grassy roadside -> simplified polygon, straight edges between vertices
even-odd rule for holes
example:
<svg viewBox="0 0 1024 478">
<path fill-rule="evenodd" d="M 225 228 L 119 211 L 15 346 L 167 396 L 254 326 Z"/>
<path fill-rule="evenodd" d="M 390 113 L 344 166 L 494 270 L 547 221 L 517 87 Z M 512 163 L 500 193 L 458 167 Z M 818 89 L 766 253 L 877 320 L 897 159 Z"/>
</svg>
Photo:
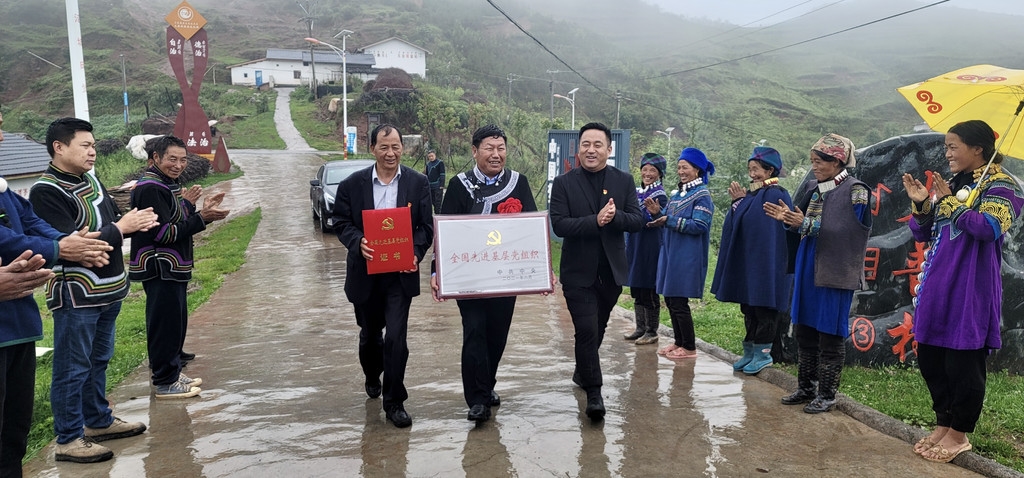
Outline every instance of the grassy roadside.
<svg viewBox="0 0 1024 478">
<path fill-rule="evenodd" d="M 225 137 L 225 143 L 229 149 L 270 149 L 283 150 L 286 146 L 283 139 L 279 135 L 274 120 L 277 93 L 274 89 L 259 93 L 260 101 L 265 101 L 266 111 L 259 112 L 261 108 L 255 109 L 256 114 L 237 115 L 233 120 L 219 122 L 216 127 Z"/>
<path fill-rule="evenodd" d="M 265 149 L 282 150 L 286 148 L 285 142 L 278 134 L 274 120 L 274 109 L 272 108 L 265 112 L 250 116 L 232 123 L 224 123 L 218 124 L 218 128 L 227 136 L 225 143 L 229 149 Z"/>
<path fill-rule="evenodd" d="M 193 311 L 205 302 L 219 287 L 225 276 L 237 270 L 245 261 L 245 252 L 261 219 L 261 210 L 257 209 L 250 213 L 227 222 L 209 234 L 196 239 L 195 267 L 188 297 L 189 310 Z M 116 327 L 115 353 L 109 364 L 107 375 L 108 391 L 117 385 L 146 359 L 145 296 L 140 283 L 133 283 L 128 297 L 123 301 Z M 54 438 L 52 413 L 50 405 L 50 386 L 52 375 L 52 354 L 48 354 L 37 361 L 34 411 L 26 460 L 31 458 Z M 53 347 L 53 320 L 43 301 L 42 292 L 36 292 L 36 298 L 43 316 L 44 339 L 36 344 L 42 347 Z"/>
<path fill-rule="evenodd" d="M 291 115 L 295 126 L 306 141 L 312 148 L 322 151 L 343 151 L 344 147 L 342 139 L 339 135 L 337 122 L 333 120 L 322 120 L 318 118 L 319 108 L 317 103 L 309 101 L 309 91 L 304 88 L 297 88 L 292 94 L 290 104 Z"/>
<path fill-rule="evenodd" d="M 871 368 L 860 366 L 848 366 L 844 368 L 840 391 L 857 401 L 882 413 L 911 425 L 929 429 L 935 426 L 935 416 L 931 408 L 931 398 L 917 368 L 903 367 Z M 1024 472 L 1024 408 L 1020 405 L 1024 400 L 1024 377 L 1009 375 L 1005 372 L 989 373 L 984 409 L 975 431 L 970 436 L 975 452 L 1020 472 Z M 737 354 L 741 354 L 744 331 L 743 318 L 737 304 L 718 302 L 710 292 L 710 284 L 717 261 L 717 251 L 712 251 L 704 298 L 700 300 L 691 300 L 696 335 L 701 339 Z M 633 301 L 625 294 L 618 305 L 633 310 Z M 773 365 L 795 376 L 797 368 L 793 365 Z M 671 327 L 667 310 L 662 307 L 661 322 Z"/>
</svg>

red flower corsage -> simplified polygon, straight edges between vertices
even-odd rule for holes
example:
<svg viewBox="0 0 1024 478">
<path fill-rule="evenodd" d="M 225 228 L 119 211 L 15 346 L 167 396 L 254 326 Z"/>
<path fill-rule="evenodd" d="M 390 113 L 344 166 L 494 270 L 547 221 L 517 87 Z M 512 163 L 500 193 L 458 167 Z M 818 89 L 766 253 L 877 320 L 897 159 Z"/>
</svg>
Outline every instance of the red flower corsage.
<svg viewBox="0 0 1024 478">
<path fill-rule="evenodd" d="M 518 213 L 522 211 L 522 205 L 521 201 L 515 198 L 510 198 L 505 201 L 497 206 L 497 209 L 500 214 Z"/>
</svg>

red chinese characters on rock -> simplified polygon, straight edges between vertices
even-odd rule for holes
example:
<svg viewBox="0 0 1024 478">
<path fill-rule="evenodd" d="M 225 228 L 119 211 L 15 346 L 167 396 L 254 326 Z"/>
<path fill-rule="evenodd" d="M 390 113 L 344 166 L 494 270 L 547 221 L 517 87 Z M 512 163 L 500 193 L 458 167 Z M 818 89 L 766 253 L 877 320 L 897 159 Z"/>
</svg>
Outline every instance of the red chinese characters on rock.
<svg viewBox="0 0 1024 478">
<path fill-rule="evenodd" d="M 900 363 L 905 363 L 907 352 L 907 347 L 909 344 L 912 353 L 917 356 L 917 343 L 914 339 L 913 328 L 913 315 L 908 312 L 904 312 L 904 317 L 903 322 L 887 331 L 890 336 L 897 339 L 897 343 L 891 347 L 894 355 L 898 355 Z"/>
<path fill-rule="evenodd" d="M 497 206 L 497 209 L 500 214 L 505 214 L 518 213 L 522 211 L 522 205 L 521 201 L 516 198 L 509 198 Z"/>
<path fill-rule="evenodd" d="M 919 275 L 922 271 L 922 264 L 928 249 L 925 243 L 919 242 L 914 242 L 915 246 L 914 250 L 910 251 L 906 260 L 907 269 L 893 271 L 893 276 L 907 275 L 909 279 L 909 292 L 912 297 L 917 297 L 917 289 L 920 283 Z"/>
</svg>

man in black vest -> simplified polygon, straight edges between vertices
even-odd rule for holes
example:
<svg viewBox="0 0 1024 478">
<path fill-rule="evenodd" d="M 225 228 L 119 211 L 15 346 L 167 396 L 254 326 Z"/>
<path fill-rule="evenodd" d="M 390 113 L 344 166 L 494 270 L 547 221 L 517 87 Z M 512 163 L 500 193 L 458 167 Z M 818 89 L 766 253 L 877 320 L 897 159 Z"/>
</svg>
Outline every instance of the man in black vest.
<svg viewBox="0 0 1024 478">
<path fill-rule="evenodd" d="M 554 179 L 551 195 L 550 216 L 554 233 L 564 239 L 560 267 L 560 278 L 563 285 L 563 294 L 575 328 L 575 349 L 576 369 L 572 380 L 587 392 L 586 414 L 594 421 L 603 419 L 605 411 L 601 390 L 603 383 L 598 353 L 610 315 L 621 293 L 628 271 L 623 233 L 640 231 L 644 225 L 644 217 L 640 211 L 633 177 L 628 173 L 606 165 L 612 150 L 610 128 L 600 123 L 587 123 L 580 130 L 577 158 L 579 166 Z"/>
</svg>

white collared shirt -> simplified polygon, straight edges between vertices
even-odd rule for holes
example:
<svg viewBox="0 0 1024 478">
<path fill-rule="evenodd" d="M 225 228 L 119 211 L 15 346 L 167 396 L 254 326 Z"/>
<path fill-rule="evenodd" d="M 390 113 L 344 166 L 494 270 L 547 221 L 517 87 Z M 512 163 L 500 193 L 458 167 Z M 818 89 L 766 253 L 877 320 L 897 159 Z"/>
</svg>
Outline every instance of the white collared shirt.
<svg viewBox="0 0 1024 478">
<path fill-rule="evenodd" d="M 392 180 L 387 184 L 381 182 L 376 170 L 376 164 L 371 171 L 371 180 L 373 189 L 374 209 L 384 209 L 397 207 L 397 199 L 398 185 L 401 173 L 401 165 Z"/>
</svg>

